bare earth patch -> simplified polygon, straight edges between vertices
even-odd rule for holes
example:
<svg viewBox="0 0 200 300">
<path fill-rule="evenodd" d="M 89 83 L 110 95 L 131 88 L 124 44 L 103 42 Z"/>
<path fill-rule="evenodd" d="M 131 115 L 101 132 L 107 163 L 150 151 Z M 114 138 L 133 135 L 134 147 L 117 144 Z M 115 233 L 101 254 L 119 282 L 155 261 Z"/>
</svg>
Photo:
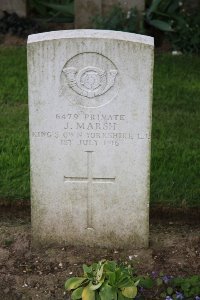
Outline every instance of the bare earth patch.
<svg viewBox="0 0 200 300">
<path fill-rule="evenodd" d="M 0 226 L 0 298 L 5 300 L 9 299 L 70 299 L 63 289 L 64 283 L 70 276 L 81 274 L 83 262 L 89 264 L 104 258 L 111 260 L 123 261 L 128 263 L 132 263 L 139 274 L 145 274 L 154 271 L 158 272 L 162 271 L 167 275 L 180 275 L 187 276 L 195 274 L 199 274 L 200 266 L 200 224 L 190 224 L 166 222 L 160 222 L 153 220 L 150 227 L 150 249 L 135 250 L 134 245 L 130 245 L 130 249 L 128 251 L 116 249 L 110 250 L 86 247 L 74 247 L 68 246 L 53 248 L 46 248 L 37 250 L 31 249 L 31 232 L 30 217 L 22 215 L 17 217 L 1 217 Z"/>
</svg>

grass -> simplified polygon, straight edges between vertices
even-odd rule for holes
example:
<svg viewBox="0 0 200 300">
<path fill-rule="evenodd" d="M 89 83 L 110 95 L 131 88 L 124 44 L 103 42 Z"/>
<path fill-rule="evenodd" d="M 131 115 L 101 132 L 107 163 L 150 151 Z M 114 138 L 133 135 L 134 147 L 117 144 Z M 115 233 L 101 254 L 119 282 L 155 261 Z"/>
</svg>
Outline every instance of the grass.
<svg viewBox="0 0 200 300">
<path fill-rule="evenodd" d="M 199 81 L 200 57 L 160 55 L 155 58 L 154 85 L 153 119 L 152 142 L 151 188 L 151 204 L 157 204 L 170 205 L 179 207 L 196 206 L 200 206 L 200 140 L 199 136 L 200 122 L 200 85 Z M 0 93 L 1 116 L 0 127 L 1 156 L 0 161 L 1 176 L 0 185 L 0 197 L 6 199 L 27 199 L 30 197 L 29 178 L 29 160 L 28 127 L 27 91 L 26 58 L 26 50 L 23 48 L 0 48 L 0 80 L 1 84 Z"/>
<path fill-rule="evenodd" d="M 0 107 L 1 111 L 0 126 L 0 152 L 1 150 L 0 163 L 1 176 L 0 183 L 0 198 L 21 199 L 28 199 L 30 194 L 29 179 L 29 155 L 28 132 L 28 116 L 27 93 L 26 50 L 23 48 L 0 48 Z"/>
<path fill-rule="evenodd" d="M 152 144 L 151 193 L 151 198 L 153 203 L 162 203 L 180 206 L 200 206 L 200 141 L 199 137 L 200 121 L 200 86 L 199 79 L 200 57 L 194 57 L 184 56 L 174 57 L 170 55 L 166 55 L 157 57 L 155 63 L 154 90 L 153 119 Z"/>
</svg>

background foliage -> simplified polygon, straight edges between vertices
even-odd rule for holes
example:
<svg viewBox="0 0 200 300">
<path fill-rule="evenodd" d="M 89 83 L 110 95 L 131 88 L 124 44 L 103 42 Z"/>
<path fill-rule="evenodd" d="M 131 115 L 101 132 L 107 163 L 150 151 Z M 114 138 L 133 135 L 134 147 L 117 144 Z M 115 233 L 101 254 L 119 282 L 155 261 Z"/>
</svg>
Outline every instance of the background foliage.
<svg viewBox="0 0 200 300">
<path fill-rule="evenodd" d="M 127 13 L 121 6 L 116 4 L 110 12 L 104 16 L 96 15 L 95 10 L 93 16 L 91 16 L 93 23 L 93 27 L 97 29 L 104 29 L 117 30 L 137 33 L 151 35 L 155 37 L 155 46 L 161 46 L 164 40 L 168 40 L 169 48 L 184 53 L 200 54 L 200 20 L 199 9 L 195 10 L 188 9 L 186 4 L 189 0 L 146 0 L 146 8 L 143 13 L 139 13 L 134 7 Z M 48 24 L 52 22 L 54 23 L 72 23 L 73 25 L 75 12 L 74 7 L 74 0 L 28 0 L 29 13 L 28 18 L 21 18 L 14 14 L 6 14 L 2 17 L 0 17 L 0 30 L 2 34 L 11 33 L 20 36 L 27 36 L 28 34 L 45 31 L 49 30 Z M 30 16 L 35 19 L 31 21 Z"/>
<path fill-rule="evenodd" d="M 53 21 L 62 22 L 69 22 L 69 23 L 74 21 L 74 0 L 45 0 L 28 0 L 29 11 L 30 10 L 33 14 L 35 11 L 35 14 L 42 18 L 46 18 Z"/>
<path fill-rule="evenodd" d="M 128 14 L 124 11 L 122 7 L 118 5 L 114 6 L 112 10 L 105 16 L 94 16 L 93 20 L 94 28 L 101 29 L 107 29 L 116 30 L 153 35 L 155 38 L 155 43 L 160 46 L 164 38 L 167 38 L 170 42 L 173 50 L 180 51 L 184 53 L 192 53 L 196 54 L 200 53 L 200 16 L 198 12 L 188 12 L 184 5 L 184 3 L 179 0 L 153 0 L 148 2 L 146 9 L 143 15 L 139 14 L 136 9 L 132 9 Z"/>
</svg>

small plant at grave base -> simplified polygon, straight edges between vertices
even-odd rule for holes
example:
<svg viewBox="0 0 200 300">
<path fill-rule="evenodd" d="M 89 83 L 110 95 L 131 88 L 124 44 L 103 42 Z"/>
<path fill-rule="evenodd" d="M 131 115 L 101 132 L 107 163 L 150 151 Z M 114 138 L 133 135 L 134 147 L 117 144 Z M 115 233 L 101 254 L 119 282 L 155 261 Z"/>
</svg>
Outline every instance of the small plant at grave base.
<svg viewBox="0 0 200 300">
<path fill-rule="evenodd" d="M 136 281 L 133 275 L 133 271 L 130 266 L 118 265 L 113 261 L 108 261 L 104 260 L 97 263 L 93 263 L 91 266 L 83 265 L 84 274 L 83 277 L 74 277 L 67 280 L 65 284 L 65 290 L 69 291 L 73 290 L 71 297 L 72 300 L 78 299 L 89 300 L 120 300 L 133 299 L 137 296 L 139 280 Z"/>
<path fill-rule="evenodd" d="M 183 278 L 163 275 L 161 272 L 158 276 L 155 276 L 155 274 L 152 274 L 154 283 L 153 283 L 152 287 L 148 286 L 144 286 L 143 291 L 142 289 L 141 298 L 139 295 L 137 298 L 138 300 L 148 299 L 152 299 L 175 300 L 200 300 L 200 276 L 196 275 L 187 278 Z M 142 281 L 140 281 L 139 285 L 141 286 Z"/>
<path fill-rule="evenodd" d="M 191 300 L 195 299 L 196 300 L 200 300 L 200 276 L 196 275 L 194 275 L 194 276 L 186 278 L 182 278 L 178 277 L 173 279 L 172 282 L 172 288 L 177 292 L 174 294 L 172 294 L 172 299 L 181 299 L 179 300 L 186 299 Z M 177 296 L 176 297 L 176 298 L 173 297 Z M 182 298 L 181 296 L 182 294 Z"/>
<path fill-rule="evenodd" d="M 196 275 L 186 278 L 176 277 L 164 275 L 163 273 L 158 274 L 152 271 L 152 275 L 142 276 L 137 276 L 131 267 L 123 264 L 118 265 L 113 261 L 108 261 L 104 260 L 97 263 L 95 263 L 90 266 L 83 265 L 84 274 L 83 277 L 74 277 L 67 280 L 65 284 L 65 289 L 68 291 L 72 291 L 71 298 L 73 300 L 79 299 L 86 300 L 125 300 L 132 299 L 143 300 L 147 299 L 162 300 L 200 300 L 200 276 Z"/>
</svg>

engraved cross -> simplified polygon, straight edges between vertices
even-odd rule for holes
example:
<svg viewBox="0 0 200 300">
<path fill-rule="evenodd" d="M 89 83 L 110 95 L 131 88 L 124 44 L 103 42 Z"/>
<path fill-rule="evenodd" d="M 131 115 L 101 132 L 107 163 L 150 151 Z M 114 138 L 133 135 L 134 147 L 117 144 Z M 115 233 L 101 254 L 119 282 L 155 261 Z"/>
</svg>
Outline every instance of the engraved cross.
<svg viewBox="0 0 200 300">
<path fill-rule="evenodd" d="M 93 197 L 93 184 L 96 183 L 114 183 L 115 181 L 115 177 L 106 178 L 98 177 L 94 177 L 93 175 L 92 168 L 93 164 L 92 159 L 92 155 L 93 151 L 86 151 L 87 155 L 87 176 L 85 177 L 68 177 L 64 176 L 64 181 L 67 182 L 72 182 L 87 183 L 87 229 L 93 229 L 93 207 L 92 203 Z"/>
</svg>

